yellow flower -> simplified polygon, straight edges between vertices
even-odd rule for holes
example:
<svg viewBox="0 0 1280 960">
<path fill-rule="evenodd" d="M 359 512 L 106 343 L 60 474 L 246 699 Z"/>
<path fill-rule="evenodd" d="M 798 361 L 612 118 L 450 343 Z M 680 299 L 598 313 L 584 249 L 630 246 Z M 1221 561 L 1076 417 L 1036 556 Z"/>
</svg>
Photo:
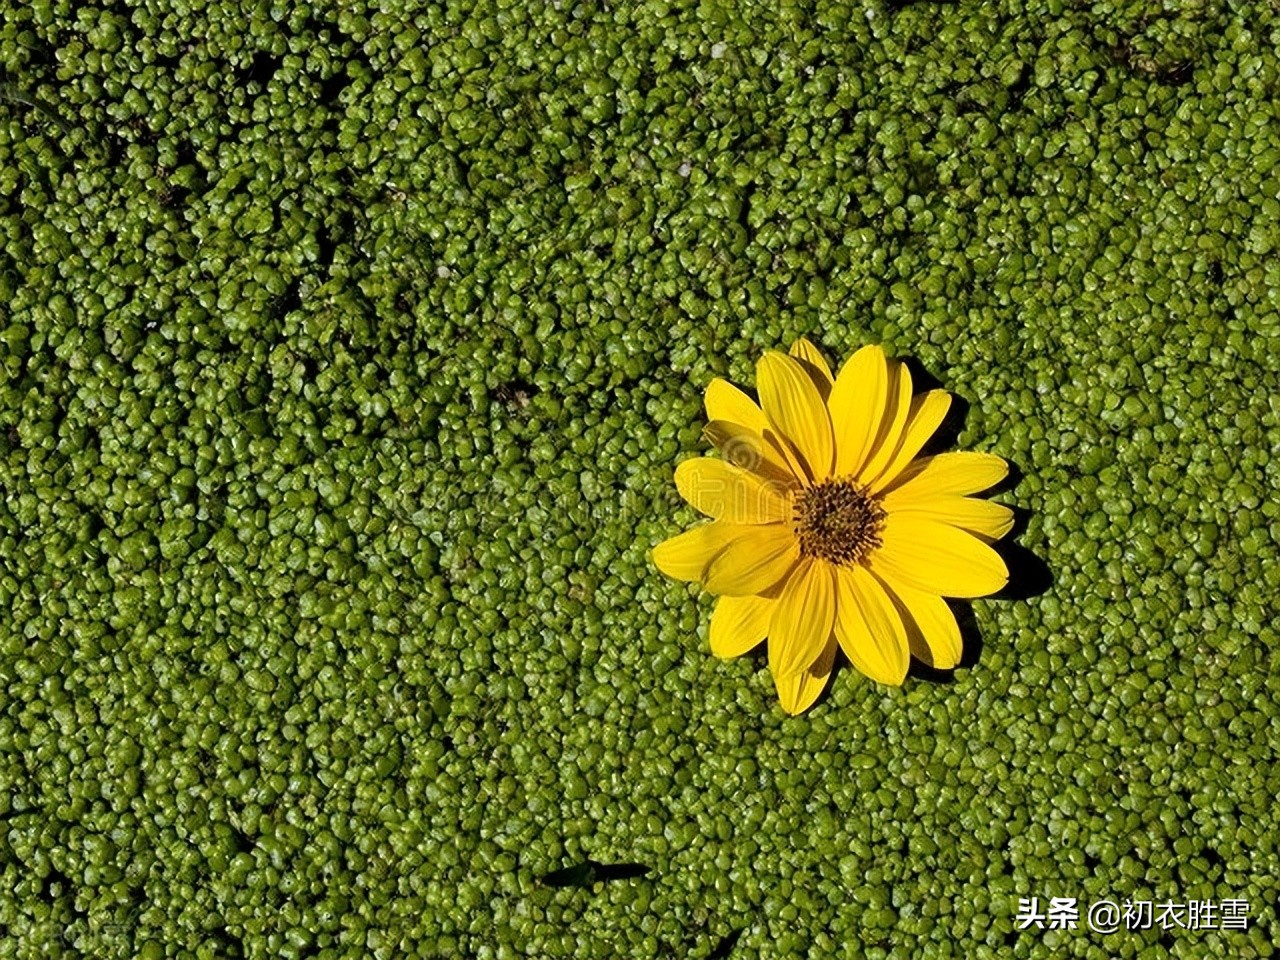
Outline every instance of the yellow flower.
<svg viewBox="0 0 1280 960">
<path fill-rule="evenodd" d="M 736 657 L 768 639 L 768 661 L 783 708 L 796 715 L 814 703 L 832 672 L 837 644 L 857 670 L 879 683 L 901 685 L 912 654 L 935 668 L 950 669 L 960 661 L 962 636 L 944 597 L 973 598 L 999 591 L 1008 580 L 1006 565 L 989 544 L 1011 530 L 1013 513 L 1003 505 L 968 496 L 991 487 L 1007 474 L 1006 462 L 990 453 L 954 452 L 916 458 L 949 411 L 950 394 L 938 389 L 913 396 L 910 373 L 902 362 L 888 360 L 879 346 L 864 346 L 834 376 L 814 346 L 802 338 L 786 354 L 771 350 L 757 364 L 758 405 L 726 380 L 714 379 L 706 391 L 707 435 L 724 459 L 700 458 L 679 463 L 674 477 L 681 496 L 713 520 L 657 545 L 653 561 L 668 577 L 698 581 L 719 597 L 709 625 L 711 652 L 720 657 Z"/>
</svg>

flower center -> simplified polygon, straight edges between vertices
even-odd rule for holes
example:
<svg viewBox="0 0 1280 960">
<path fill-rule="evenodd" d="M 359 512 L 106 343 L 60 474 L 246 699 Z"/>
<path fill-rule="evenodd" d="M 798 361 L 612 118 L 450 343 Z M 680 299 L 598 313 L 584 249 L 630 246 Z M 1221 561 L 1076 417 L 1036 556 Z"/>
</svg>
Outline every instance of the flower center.
<svg viewBox="0 0 1280 960">
<path fill-rule="evenodd" d="M 879 534 L 886 514 L 877 501 L 862 487 L 849 479 L 835 479 L 801 491 L 796 497 L 793 508 L 793 524 L 799 543 L 801 556 L 823 559 L 835 564 L 850 565 L 861 562 L 880 542 Z"/>
</svg>

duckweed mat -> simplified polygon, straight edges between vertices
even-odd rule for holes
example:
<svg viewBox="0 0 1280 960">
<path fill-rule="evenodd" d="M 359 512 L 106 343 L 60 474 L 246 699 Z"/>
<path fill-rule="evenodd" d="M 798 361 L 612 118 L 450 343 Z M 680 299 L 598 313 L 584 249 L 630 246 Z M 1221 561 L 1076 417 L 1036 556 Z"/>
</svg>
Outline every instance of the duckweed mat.
<svg viewBox="0 0 1280 960">
<path fill-rule="evenodd" d="M 1277 419 L 1280 414 L 1280 11 L 1273 2 L 673 2 L 279 3 L 208 0 L 0 0 L 0 957 L 41 958 L 986 958 L 1272 956 L 1278 893 Z M 1020 509 L 1006 594 L 970 604 L 962 668 L 883 689 L 845 667 L 809 714 L 784 718 L 761 657 L 720 663 L 705 648 L 710 599 L 655 572 L 647 552 L 694 518 L 674 495 L 673 466 L 702 450 L 701 393 L 713 375 L 751 386 L 754 358 L 805 334 L 834 362 L 875 341 L 966 401 L 950 432 L 958 448 L 997 452 L 1017 468 L 1000 499 Z M 1093 924 L 1096 903 L 1137 906 L 1108 934 Z"/>
</svg>

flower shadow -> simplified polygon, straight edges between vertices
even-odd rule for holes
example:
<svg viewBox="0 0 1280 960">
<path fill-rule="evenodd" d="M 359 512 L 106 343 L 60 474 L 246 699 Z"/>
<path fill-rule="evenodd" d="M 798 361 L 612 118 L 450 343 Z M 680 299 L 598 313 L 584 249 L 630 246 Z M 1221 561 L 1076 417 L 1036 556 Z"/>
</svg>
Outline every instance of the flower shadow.
<svg viewBox="0 0 1280 960">
<path fill-rule="evenodd" d="M 1007 535 L 992 545 L 1004 560 L 1009 572 L 1009 580 L 1004 588 L 984 600 L 1024 600 L 1047 592 L 1055 581 L 1048 564 L 1030 550 L 1015 541 L 1026 529 L 1032 513 L 1026 508 L 1008 504 L 1014 513 L 1014 524 Z M 955 449 L 970 408 L 969 401 L 953 393 L 951 408 L 940 427 L 922 449 L 921 456 L 933 455 Z M 957 668 L 971 667 L 981 659 L 983 639 L 970 603 L 965 601 L 947 600 L 956 617 L 963 644 L 963 653 Z M 954 682 L 954 670 L 941 670 L 913 657 L 907 677 L 942 684 Z M 1009 461 L 1008 475 L 998 484 L 979 496 L 990 497 L 1015 491 L 1026 474 L 1016 463 Z M 913 359 L 907 361 L 917 391 L 938 388 L 943 386 Z"/>
<path fill-rule="evenodd" d="M 1009 581 L 1003 589 L 992 595 L 991 600 L 1023 600 L 1045 593 L 1053 586 L 1054 578 L 1051 570 L 1046 562 L 1027 548 L 1015 541 L 1026 531 L 1032 512 L 1026 508 L 1013 505 L 1014 523 L 1009 533 L 993 546 L 1005 561 L 1009 574 Z M 1009 474 L 986 495 L 993 496 L 1015 491 L 1024 477 L 1024 472 L 1016 463 L 1009 461 Z"/>
</svg>

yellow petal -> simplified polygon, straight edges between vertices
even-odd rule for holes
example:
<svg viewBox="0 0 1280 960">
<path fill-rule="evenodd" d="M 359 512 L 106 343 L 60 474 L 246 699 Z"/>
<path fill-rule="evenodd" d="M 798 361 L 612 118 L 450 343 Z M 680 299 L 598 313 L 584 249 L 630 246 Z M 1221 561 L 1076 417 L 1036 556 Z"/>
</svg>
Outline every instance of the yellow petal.
<svg viewBox="0 0 1280 960">
<path fill-rule="evenodd" d="M 828 399 L 834 434 L 835 454 L 834 476 L 857 475 L 870 453 L 887 403 L 887 366 L 884 352 L 878 345 L 867 345 L 858 350 L 842 367 Z"/>
<path fill-rule="evenodd" d="M 790 488 L 798 485 L 795 475 L 776 445 L 766 441 L 762 435 L 739 424 L 723 420 L 715 420 L 707 424 L 703 431 L 703 436 L 719 450 L 727 462 L 751 471 L 766 479 Z"/>
<path fill-rule="evenodd" d="M 889 513 L 880 534 L 881 544 L 870 554 L 870 569 L 893 587 L 900 585 L 945 596 L 969 598 L 983 596 L 999 591 L 1008 581 L 1008 572 L 1003 560 L 992 548 L 971 534 L 937 521 L 907 514 Z"/>
<path fill-rule="evenodd" d="M 721 460 L 703 457 L 684 461 L 677 466 L 675 473 L 676 486 L 682 497 L 698 510 L 713 518 L 746 524 L 757 524 L 788 520 L 792 512 L 790 499 L 784 489 L 746 470 Z"/>
<path fill-rule="evenodd" d="M 710 650 L 715 656 L 723 658 L 736 657 L 748 651 L 765 639 L 776 600 L 766 597 L 754 595 L 741 597 L 724 595 L 717 600 L 710 622 L 709 631 Z"/>
<path fill-rule="evenodd" d="M 666 540 L 653 548 L 653 561 L 660 571 L 670 577 L 681 580 L 698 580 L 702 578 L 707 566 L 731 541 L 735 535 L 748 528 L 723 522 L 713 522 L 700 525 Z"/>
<path fill-rule="evenodd" d="M 946 601 L 937 595 L 908 588 L 899 584 L 889 590 L 907 629 L 908 642 L 912 655 L 926 664 L 937 669 L 952 669 L 959 663 L 963 649 L 961 633 L 954 614 Z"/>
<path fill-rule="evenodd" d="M 764 413 L 777 433 L 794 445 L 808 470 L 808 477 L 816 483 L 830 476 L 833 458 L 833 443 L 830 417 L 826 405 L 809 375 L 797 360 L 776 351 L 768 351 L 757 365 L 757 385 Z"/>
<path fill-rule="evenodd" d="M 999 539 L 1009 532 L 1014 522 L 1014 512 L 1005 505 L 986 500 L 944 494 L 920 498 L 911 496 L 907 486 L 888 495 L 880 502 L 887 513 L 933 520 L 966 530 L 990 540 Z"/>
<path fill-rule="evenodd" d="M 764 436 L 766 444 L 773 452 L 775 456 L 782 460 L 786 465 L 786 469 L 794 484 L 798 486 L 808 486 L 811 482 L 809 469 L 792 443 L 782 437 L 779 433 L 772 429 L 765 429 Z"/>
<path fill-rule="evenodd" d="M 759 406 L 737 387 L 722 378 L 714 378 L 707 388 L 704 400 L 708 421 L 724 420 L 739 424 L 758 434 L 762 434 L 768 423 Z"/>
<path fill-rule="evenodd" d="M 905 364 L 899 361 L 893 361 L 888 364 L 887 402 L 872 450 L 858 476 L 864 483 L 880 475 L 889 464 L 902 438 L 911 406 L 912 386 L 910 373 Z"/>
<path fill-rule="evenodd" d="M 781 679 L 775 677 L 775 684 L 782 707 L 789 715 L 797 715 L 808 709 L 818 697 L 829 680 L 834 664 L 837 645 L 834 637 L 829 637 L 825 648 L 815 663 L 805 670 Z"/>
<path fill-rule="evenodd" d="M 846 656 L 859 671 L 876 682 L 897 686 L 904 681 L 909 664 L 909 649 L 905 626 L 891 599 L 880 582 L 863 567 L 850 566 L 837 568 L 837 614 L 835 622 L 835 635 Z"/>
<path fill-rule="evenodd" d="M 911 463 L 886 487 L 886 491 L 898 491 L 917 499 L 937 494 L 967 495 L 985 490 L 1002 480 L 1008 474 L 1008 465 L 1003 459 L 992 454 L 967 451 L 956 451 L 919 459 Z"/>
<path fill-rule="evenodd" d="M 779 582 L 794 565 L 799 555 L 798 544 L 788 523 L 774 523 L 761 525 L 735 526 L 739 532 L 708 564 L 703 580 L 704 587 L 711 593 L 734 596 L 742 596 L 762 593 Z"/>
<path fill-rule="evenodd" d="M 932 390 L 912 398 L 904 429 L 894 455 L 878 477 L 870 481 L 869 488 L 874 493 L 881 489 L 901 473 L 943 422 L 951 404 L 951 395 L 943 390 Z"/>
<path fill-rule="evenodd" d="M 822 560 L 806 559 L 801 562 L 783 587 L 776 604 L 769 628 L 769 663 L 775 678 L 784 679 L 805 670 L 814 664 L 823 651 L 831 633 L 835 615 L 835 591 L 832 567 Z"/>
<path fill-rule="evenodd" d="M 789 354 L 803 365 L 813 381 L 822 399 L 826 401 L 831 391 L 833 384 L 833 378 L 830 368 L 820 352 L 808 339 L 802 337 L 794 342 L 789 350 Z"/>
</svg>

